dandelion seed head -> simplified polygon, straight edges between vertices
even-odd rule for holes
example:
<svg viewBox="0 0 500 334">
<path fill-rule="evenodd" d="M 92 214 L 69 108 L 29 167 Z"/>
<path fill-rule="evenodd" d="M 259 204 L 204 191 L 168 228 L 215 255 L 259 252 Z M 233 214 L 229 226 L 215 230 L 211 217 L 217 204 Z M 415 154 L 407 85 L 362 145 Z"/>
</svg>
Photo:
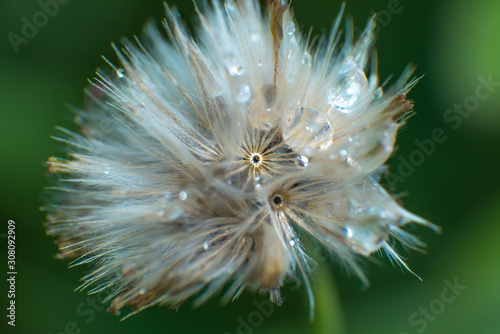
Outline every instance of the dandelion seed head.
<svg viewBox="0 0 500 334">
<path fill-rule="evenodd" d="M 62 129 L 61 141 L 70 146 L 67 158 L 50 158 L 47 163 L 49 173 L 55 175 L 58 185 L 49 191 L 47 232 L 56 237 L 62 258 L 75 258 L 75 264 L 89 264 L 93 269 L 84 279 L 81 288 L 107 292 L 111 311 L 118 314 L 123 307 L 130 306 L 133 314 L 158 303 L 175 309 L 192 297 L 196 306 L 222 291 L 224 302 L 233 299 L 245 288 L 267 291 L 271 300 L 278 304 L 282 302 L 280 290 L 286 277 L 299 277 L 312 293 L 308 281 L 313 263 L 302 243 L 303 236 L 311 238 L 364 281 L 365 277 L 358 260 L 381 251 L 408 269 L 395 250 L 396 243 L 411 248 L 424 247 L 423 243 L 402 228 L 411 221 L 434 228 L 432 224 L 404 209 L 379 183 L 380 170 L 393 152 L 396 134 L 412 108 L 405 95 L 415 83 L 409 69 L 391 86 L 380 87 L 373 54 L 374 20 L 369 20 L 366 29 L 356 41 L 347 37 L 342 47 L 339 43 L 339 14 L 330 36 L 321 36 L 316 44 L 306 39 L 298 27 L 286 2 L 272 1 L 263 12 L 256 1 L 215 1 L 199 14 L 199 25 L 192 37 L 174 10 L 167 7 L 166 38 L 152 25 L 147 28 L 145 41 L 124 42 L 123 48 L 114 47 L 120 61 L 119 67 L 112 64 L 110 73 L 98 71 L 88 91 L 88 106 L 75 117 L 79 132 Z"/>
</svg>

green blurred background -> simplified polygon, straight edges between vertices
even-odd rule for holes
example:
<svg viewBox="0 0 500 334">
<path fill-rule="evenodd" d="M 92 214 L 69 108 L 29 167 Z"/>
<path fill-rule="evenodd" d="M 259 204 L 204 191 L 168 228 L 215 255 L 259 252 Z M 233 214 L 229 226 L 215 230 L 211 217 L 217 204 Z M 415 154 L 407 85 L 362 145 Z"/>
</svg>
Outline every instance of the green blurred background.
<svg viewBox="0 0 500 334">
<path fill-rule="evenodd" d="M 346 12 L 353 17 L 356 26 L 362 28 L 373 11 L 380 11 L 378 44 L 380 76 L 399 75 L 409 61 L 418 65 L 417 75 L 426 75 L 410 93 L 417 113 L 400 134 L 397 150 L 389 163 L 393 172 L 398 173 L 402 159 L 416 158 L 420 149 L 414 141 L 428 139 L 437 127 L 445 132 L 447 140 L 436 145 L 434 153 L 430 154 L 402 181 L 392 185 L 393 191 L 401 196 L 408 209 L 443 227 L 441 236 L 421 228 L 414 229 L 428 244 L 428 254 L 408 253 L 408 265 L 423 278 L 422 282 L 384 260 L 366 265 L 372 286 L 363 292 L 358 281 L 345 276 L 331 261 L 321 261 L 313 283 L 317 301 L 316 322 L 309 322 L 307 297 L 303 286 L 285 288 L 286 303 L 269 313 L 260 311 L 253 301 L 262 302 L 266 297 L 247 293 L 230 305 L 220 307 L 216 299 L 194 311 L 188 304 L 176 312 L 155 306 L 123 322 L 92 303 L 84 293 L 73 292 L 86 268 L 67 269 L 68 262 L 54 259 L 56 247 L 43 230 L 44 214 L 39 211 L 41 190 L 46 183 L 44 162 L 50 155 L 63 155 L 60 145 L 48 137 L 55 134 L 55 125 L 74 128 L 67 105 L 83 106 L 83 89 L 96 68 L 106 66 L 100 55 L 115 59 L 110 43 L 139 33 L 149 17 L 160 21 L 165 14 L 161 0 L 105 0 L 68 1 L 16 54 L 7 37 L 9 31 L 21 35 L 22 17 L 30 18 L 41 9 L 37 1 L 1 0 L 0 5 L 0 128 L 1 224 L 0 235 L 2 254 L 6 253 L 7 219 L 17 222 L 17 327 L 8 328 L 2 311 L 0 333 L 285 333 L 381 333 L 385 334 L 442 333 L 500 333 L 500 108 L 500 87 L 493 87 L 491 96 L 481 100 L 469 116 L 446 122 L 445 114 L 454 104 L 473 103 L 480 76 L 500 82 L 500 0 L 471 1 L 455 0 L 348 1 Z M 307 31 L 312 25 L 316 34 L 329 28 L 342 2 L 335 0 L 293 0 L 293 6 L 301 28 Z M 170 0 L 187 20 L 193 18 L 192 1 Z M 2 310 L 7 307 L 5 278 L 1 278 L 1 290 Z M 456 282 L 463 288 L 455 293 L 446 287 Z M 1 276 L 6 276 L 6 258 L 2 255 Z"/>
</svg>

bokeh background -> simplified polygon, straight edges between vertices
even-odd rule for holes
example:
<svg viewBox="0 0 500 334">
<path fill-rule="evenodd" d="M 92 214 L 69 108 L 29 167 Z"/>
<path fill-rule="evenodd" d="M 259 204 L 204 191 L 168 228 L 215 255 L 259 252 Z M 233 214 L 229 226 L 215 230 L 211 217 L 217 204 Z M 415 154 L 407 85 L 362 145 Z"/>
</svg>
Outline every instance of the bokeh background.
<svg viewBox="0 0 500 334">
<path fill-rule="evenodd" d="M 0 99 L 1 255 L 1 333 L 267 333 L 328 333 L 437 334 L 500 333 L 500 86 L 491 86 L 491 95 L 473 106 L 477 87 L 481 85 L 480 77 L 500 83 L 500 0 L 434 0 L 369 1 L 348 0 L 346 12 L 361 29 L 372 12 L 379 11 L 378 44 L 380 77 L 399 76 L 409 61 L 418 65 L 417 76 L 425 75 L 409 95 L 415 102 L 416 114 L 400 134 L 397 150 L 389 162 L 392 172 L 400 176 L 401 161 L 416 158 L 420 149 L 414 140 L 430 139 L 435 129 L 442 129 L 447 137 L 399 182 L 387 182 L 394 192 L 400 195 L 406 207 L 442 227 L 443 235 L 437 235 L 423 228 L 414 229 L 428 244 L 427 254 L 408 253 L 408 265 L 423 278 L 423 283 L 409 273 L 391 265 L 387 259 L 367 265 L 372 287 L 361 291 L 359 281 L 345 276 L 333 262 L 321 260 L 313 284 L 317 300 L 316 321 L 309 322 L 307 295 L 303 286 L 285 288 L 286 303 L 270 312 L 260 311 L 254 302 L 262 303 L 266 297 L 247 293 L 230 305 L 221 308 L 216 300 L 194 310 L 187 304 L 176 311 L 154 307 L 122 322 L 110 314 L 83 293 L 73 292 L 86 268 L 67 269 L 68 262 L 55 260 L 56 246 L 44 233 L 40 194 L 46 183 L 44 162 L 49 156 L 62 154 L 60 145 L 49 137 L 56 134 L 55 125 L 74 128 L 67 105 L 82 106 L 84 101 L 83 89 L 97 67 L 107 66 L 99 56 L 115 59 L 110 43 L 140 33 L 146 20 L 153 17 L 158 23 L 163 17 L 164 9 L 161 0 L 66 0 L 54 17 L 15 52 L 7 37 L 11 31 L 21 36 L 22 17 L 32 18 L 41 8 L 36 0 L 1 0 L 0 5 Z M 340 0 L 293 0 L 293 6 L 302 31 L 314 27 L 315 34 L 328 30 L 340 7 Z M 15 220 L 17 228 L 17 327 L 6 326 L 6 234 L 8 218 Z M 169 0 L 188 21 L 193 17 L 192 1 Z M 472 105 L 470 113 L 447 121 L 448 110 L 464 103 Z M 460 284 L 458 291 L 445 290 L 449 284 Z"/>
</svg>

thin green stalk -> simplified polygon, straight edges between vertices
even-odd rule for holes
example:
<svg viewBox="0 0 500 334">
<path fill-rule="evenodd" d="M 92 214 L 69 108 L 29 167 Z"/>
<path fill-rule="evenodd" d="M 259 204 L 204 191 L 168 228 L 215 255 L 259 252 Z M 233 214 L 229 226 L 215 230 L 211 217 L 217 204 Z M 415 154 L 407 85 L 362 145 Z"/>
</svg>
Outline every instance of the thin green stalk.
<svg viewBox="0 0 500 334">
<path fill-rule="evenodd" d="M 318 334 L 346 334 L 344 319 L 342 308 L 335 282 L 332 274 L 325 265 L 320 265 L 316 273 L 317 277 L 315 285 L 315 296 L 316 302 L 315 319 L 313 325 L 313 333 Z"/>
</svg>

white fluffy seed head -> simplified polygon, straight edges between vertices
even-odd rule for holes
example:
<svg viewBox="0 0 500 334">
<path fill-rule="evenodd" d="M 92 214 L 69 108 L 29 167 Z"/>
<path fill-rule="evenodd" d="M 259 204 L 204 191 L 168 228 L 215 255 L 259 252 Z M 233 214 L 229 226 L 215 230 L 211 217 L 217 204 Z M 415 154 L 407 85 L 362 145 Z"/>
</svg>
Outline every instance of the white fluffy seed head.
<svg viewBox="0 0 500 334">
<path fill-rule="evenodd" d="M 341 45 L 339 36 L 340 14 L 329 37 L 322 36 L 314 43 L 304 39 L 287 5 L 273 0 L 263 15 L 256 1 L 225 1 L 206 5 L 198 12 L 199 22 L 195 38 L 191 37 L 173 9 L 168 9 L 164 25 L 168 34 L 167 40 L 153 26 L 147 27 L 146 42 L 126 42 L 123 49 L 117 51 L 121 65 L 108 74 L 99 71 L 88 92 L 90 104 L 77 115 L 80 134 L 62 130 L 71 149 L 67 159 L 49 158 L 49 172 L 57 175 L 59 185 L 50 190 L 48 233 L 57 237 L 62 257 L 77 257 L 76 264 L 89 263 L 94 268 L 85 278 L 82 288 L 93 286 L 91 292 L 108 291 L 112 311 L 116 313 L 124 306 L 131 306 L 134 313 L 154 304 L 167 304 L 174 309 L 194 295 L 196 306 L 224 288 L 224 301 L 236 297 L 246 286 L 266 290 L 274 302 L 281 303 L 279 290 L 285 278 L 300 275 L 309 287 L 307 277 L 312 262 L 303 249 L 303 238 L 309 236 L 365 280 L 357 259 L 381 250 L 405 266 L 392 247 L 397 240 L 405 246 L 420 247 L 423 243 L 400 228 L 412 221 L 432 227 L 428 222 L 404 210 L 378 183 L 380 168 L 392 153 L 397 132 L 412 107 L 405 97 L 414 82 L 407 83 L 412 70 L 407 70 L 397 82 L 383 92 L 376 73 L 376 59 L 373 52 L 374 20 L 370 20 L 364 32 L 357 41 L 346 39 Z"/>
</svg>

